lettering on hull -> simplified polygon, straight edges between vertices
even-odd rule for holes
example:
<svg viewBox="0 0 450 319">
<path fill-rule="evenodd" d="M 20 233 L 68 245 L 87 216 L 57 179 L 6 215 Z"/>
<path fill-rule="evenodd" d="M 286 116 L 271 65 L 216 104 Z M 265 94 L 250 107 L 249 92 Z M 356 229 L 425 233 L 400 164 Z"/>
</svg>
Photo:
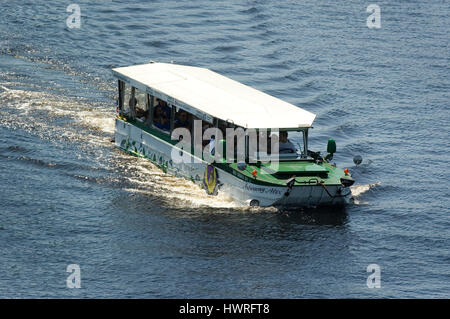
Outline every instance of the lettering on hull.
<svg viewBox="0 0 450 319">
<path fill-rule="evenodd" d="M 268 187 L 258 187 L 258 186 L 246 183 L 244 186 L 244 189 L 248 191 L 255 192 L 262 194 L 282 195 L 282 190 L 278 189 L 280 188 Z"/>
</svg>

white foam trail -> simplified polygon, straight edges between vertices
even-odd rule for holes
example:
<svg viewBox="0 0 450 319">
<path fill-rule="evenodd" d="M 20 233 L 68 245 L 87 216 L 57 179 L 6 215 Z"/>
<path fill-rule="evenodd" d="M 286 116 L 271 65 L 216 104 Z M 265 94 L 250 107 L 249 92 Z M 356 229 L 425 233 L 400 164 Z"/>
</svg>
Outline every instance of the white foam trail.
<svg viewBox="0 0 450 319">
<path fill-rule="evenodd" d="M 115 129 L 114 124 L 114 116 L 112 112 L 108 112 L 90 109 L 83 110 L 79 110 L 76 114 L 77 120 L 93 128 L 112 135 Z"/>
<path fill-rule="evenodd" d="M 372 184 L 359 185 L 355 185 L 350 187 L 351 192 L 353 197 L 358 197 L 368 191 L 372 188 L 374 188 L 381 184 L 379 183 L 381 182 L 377 182 Z"/>
<path fill-rule="evenodd" d="M 10 89 L 2 85 L 0 85 L 0 88 L 5 91 L 10 91 Z"/>
<path fill-rule="evenodd" d="M 360 196 L 370 190 L 380 185 L 380 182 L 378 182 L 371 184 L 359 185 L 355 185 L 350 187 L 354 204 L 359 205 L 368 204 L 368 202 L 367 201 L 363 201 L 359 199 Z"/>
<path fill-rule="evenodd" d="M 221 192 L 216 196 L 210 196 L 206 194 L 205 190 L 195 183 L 182 177 L 176 177 L 165 173 L 146 159 L 139 158 L 133 167 L 134 175 L 126 179 L 137 187 L 134 189 L 126 188 L 127 191 L 136 192 L 156 196 L 168 201 L 169 205 L 174 207 L 187 208 L 209 207 L 216 208 L 247 208 L 247 205 L 240 204 L 227 195 Z"/>
<path fill-rule="evenodd" d="M 33 118 L 34 125 L 44 128 L 48 128 L 50 123 L 47 119 L 55 117 L 68 117 L 72 119 L 81 126 L 84 126 L 92 130 L 97 130 L 110 135 L 114 134 L 114 115 L 113 110 L 98 106 L 95 106 L 72 99 L 61 96 L 54 95 L 47 92 L 18 90 L 9 89 L 0 84 L 4 91 L 0 91 L 0 100 L 1 104 L 13 109 L 22 112 L 15 112 L 7 117 L 11 119 L 10 123 L 20 125 L 22 121 L 25 127 L 29 122 L 29 113 L 35 111 L 48 111 L 47 118 L 37 117 Z M 79 139 L 84 139 L 84 134 L 78 134 Z M 65 127 L 64 130 L 72 130 L 72 127 Z"/>
</svg>

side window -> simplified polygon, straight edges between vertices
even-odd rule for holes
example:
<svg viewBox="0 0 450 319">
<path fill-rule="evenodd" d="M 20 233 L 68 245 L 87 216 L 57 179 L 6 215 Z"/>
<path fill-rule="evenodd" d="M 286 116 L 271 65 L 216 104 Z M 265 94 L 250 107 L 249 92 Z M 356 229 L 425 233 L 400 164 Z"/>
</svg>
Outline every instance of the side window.
<svg viewBox="0 0 450 319">
<path fill-rule="evenodd" d="M 275 150 L 278 149 L 279 154 L 288 154 L 295 155 L 302 154 L 304 146 L 304 140 L 303 131 L 281 131 L 277 133 L 279 134 L 272 133 L 270 137 L 272 143 L 271 147 L 274 147 Z"/>
<path fill-rule="evenodd" d="M 135 111 L 136 99 L 134 96 L 136 90 L 134 87 L 127 84 L 124 84 L 124 94 L 123 101 L 122 114 L 129 118 L 134 118 L 135 116 Z"/>
<path fill-rule="evenodd" d="M 226 139 L 226 128 L 228 127 L 228 123 L 225 121 L 219 119 L 218 122 L 218 128 L 221 130 L 223 139 Z"/>
<path fill-rule="evenodd" d="M 303 153 L 304 149 L 304 132 L 302 131 L 290 131 L 289 133 L 288 131 L 287 142 L 288 143 L 292 143 L 295 148 L 295 152 L 300 154 Z"/>
<path fill-rule="evenodd" d="M 117 110 L 120 115 L 122 115 L 124 95 L 124 90 L 125 84 L 123 81 L 119 80 L 118 81 L 118 90 L 119 94 L 118 99 L 118 108 Z"/>
<path fill-rule="evenodd" d="M 122 115 L 126 116 L 127 117 L 131 117 L 131 112 L 130 105 L 132 94 L 132 87 L 129 85 L 125 83 L 123 85 L 123 94 Z"/>
<path fill-rule="evenodd" d="M 215 127 L 214 126 L 214 125 L 208 122 L 204 121 L 202 121 L 202 136 L 204 136 L 204 134 L 207 129 Z M 202 143 L 203 147 L 204 147 L 210 143 L 210 140 L 203 140 Z"/>
<path fill-rule="evenodd" d="M 147 99 L 147 95 L 146 93 L 139 90 L 140 89 L 135 89 L 135 94 L 133 102 L 134 104 L 135 109 L 136 119 L 137 120 L 143 123 L 147 122 L 147 121 L 149 117 L 149 108 Z"/>
<path fill-rule="evenodd" d="M 186 128 L 191 131 L 192 127 L 192 115 L 182 109 L 180 109 L 175 113 L 174 124 L 174 129 L 182 127 L 182 128 Z"/>
<path fill-rule="evenodd" d="M 172 110 L 170 106 L 164 101 L 157 98 L 156 99 L 154 104 L 153 113 L 153 125 L 157 128 L 161 130 L 165 131 L 169 133 L 171 128 L 170 122 L 171 118 Z"/>
<path fill-rule="evenodd" d="M 203 143 L 202 139 L 204 130 L 206 130 L 206 127 L 204 127 L 204 123 L 201 119 L 194 115 L 190 114 L 191 124 L 191 140 L 192 148 L 193 152 L 197 151 L 195 150 L 202 151 Z M 199 125 L 202 129 L 202 133 L 200 139 L 201 140 L 196 140 L 195 137 L 195 129 L 196 125 Z"/>
</svg>

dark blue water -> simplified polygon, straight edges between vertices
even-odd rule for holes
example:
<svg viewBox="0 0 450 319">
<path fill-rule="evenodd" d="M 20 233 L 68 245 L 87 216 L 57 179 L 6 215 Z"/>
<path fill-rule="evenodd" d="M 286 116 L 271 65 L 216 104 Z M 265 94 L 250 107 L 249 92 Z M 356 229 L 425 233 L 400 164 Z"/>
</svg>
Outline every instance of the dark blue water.
<svg viewBox="0 0 450 319">
<path fill-rule="evenodd" d="M 69 29 L 66 25 L 68 1 L 0 1 L 0 193 L 0 297 L 140 297 L 149 298 L 198 297 L 317 298 L 344 297 L 381 298 L 450 297 L 449 139 L 450 93 L 449 1 L 380 1 L 381 29 L 369 29 L 366 24 L 368 2 L 360 1 L 343 2 L 249 1 L 155 1 L 136 4 L 131 1 L 77 1 L 81 9 L 81 29 Z M 144 63 L 150 60 L 204 66 L 318 114 L 311 136 L 311 149 L 325 151 L 328 137 L 337 140 L 336 164 L 350 169 L 358 184 L 352 189 L 356 202 L 344 209 L 290 211 L 242 208 L 224 196 L 210 198 L 190 182 L 167 176 L 145 160 L 133 158 L 115 149 L 111 143 L 117 85 L 109 70 L 113 67 Z M 77 263 L 81 269 L 81 289 L 66 288 L 66 266 Z M 367 288 L 367 265 L 378 264 L 381 269 L 381 288 Z M 357 168 L 352 161 L 354 154 L 365 159 Z"/>
</svg>

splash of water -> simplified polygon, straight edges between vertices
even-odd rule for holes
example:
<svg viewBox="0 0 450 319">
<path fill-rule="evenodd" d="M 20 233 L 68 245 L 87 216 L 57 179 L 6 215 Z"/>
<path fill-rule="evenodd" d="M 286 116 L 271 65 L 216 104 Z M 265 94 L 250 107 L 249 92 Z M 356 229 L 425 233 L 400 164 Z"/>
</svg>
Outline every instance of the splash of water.
<svg viewBox="0 0 450 319">
<path fill-rule="evenodd" d="M 361 205 L 369 203 L 366 201 L 362 201 L 360 198 L 361 196 L 370 190 L 375 188 L 379 186 L 381 182 L 377 182 L 372 184 L 354 185 L 350 187 L 351 193 L 352 193 L 353 203 L 357 205 Z"/>
</svg>

